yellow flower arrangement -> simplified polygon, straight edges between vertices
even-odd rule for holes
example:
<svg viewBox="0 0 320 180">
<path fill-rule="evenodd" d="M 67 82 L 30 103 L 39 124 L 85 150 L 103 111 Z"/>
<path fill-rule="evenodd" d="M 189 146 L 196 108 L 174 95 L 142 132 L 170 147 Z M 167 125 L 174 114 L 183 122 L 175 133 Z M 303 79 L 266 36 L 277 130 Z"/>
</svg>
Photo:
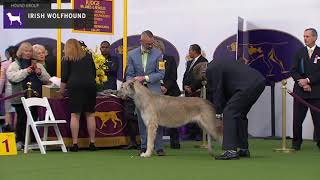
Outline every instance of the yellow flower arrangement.
<svg viewBox="0 0 320 180">
<path fill-rule="evenodd" d="M 105 57 L 102 55 L 97 53 L 93 53 L 93 58 L 96 68 L 96 79 L 95 77 L 97 89 L 99 91 L 103 89 L 103 85 L 108 79 L 105 73 L 106 68 L 107 68 L 105 63 L 106 61 Z"/>
<path fill-rule="evenodd" d="M 90 52 L 91 53 L 95 64 L 96 70 L 96 77 L 95 79 L 96 83 L 97 91 L 102 91 L 103 89 L 103 85 L 108 79 L 106 74 L 105 73 L 105 72 L 107 68 L 106 64 L 106 60 L 104 56 L 98 53 L 97 52 L 97 47 L 96 50 L 94 52 L 88 48 L 87 47 L 83 48 L 88 52 Z"/>
</svg>

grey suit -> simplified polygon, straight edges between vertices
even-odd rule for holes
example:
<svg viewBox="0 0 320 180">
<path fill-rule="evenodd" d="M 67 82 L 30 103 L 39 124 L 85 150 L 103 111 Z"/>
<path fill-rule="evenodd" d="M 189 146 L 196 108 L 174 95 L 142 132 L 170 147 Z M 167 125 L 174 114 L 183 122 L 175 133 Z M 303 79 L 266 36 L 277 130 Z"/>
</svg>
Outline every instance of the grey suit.
<svg viewBox="0 0 320 180">
<path fill-rule="evenodd" d="M 153 47 L 148 55 L 145 71 L 142 64 L 142 60 L 141 47 L 138 48 L 134 49 L 128 53 L 127 65 L 126 70 L 126 79 L 128 80 L 132 79 L 137 76 L 148 76 L 149 80 L 147 83 L 148 88 L 152 91 L 160 94 L 161 92 L 160 86 L 161 86 L 160 80 L 162 80 L 165 74 L 164 70 L 159 70 L 159 61 L 161 60 L 162 56 L 161 52 Z M 140 112 L 137 110 L 139 130 L 140 135 L 141 139 L 141 149 L 146 149 L 147 145 L 147 131 L 144 123 L 141 116 Z M 155 151 L 163 149 L 162 137 L 163 135 L 163 128 L 159 126 L 157 133 L 155 141 Z"/>
</svg>

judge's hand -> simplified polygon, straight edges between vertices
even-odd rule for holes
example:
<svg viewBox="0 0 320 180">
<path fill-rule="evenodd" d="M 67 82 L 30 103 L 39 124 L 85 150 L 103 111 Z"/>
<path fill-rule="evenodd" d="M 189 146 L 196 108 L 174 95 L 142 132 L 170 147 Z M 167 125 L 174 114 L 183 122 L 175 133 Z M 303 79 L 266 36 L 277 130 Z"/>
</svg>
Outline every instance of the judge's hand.
<svg viewBox="0 0 320 180">
<path fill-rule="evenodd" d="M 304 86 L 308 85 L 308 80 L 306 79 L 300 79 L 299 78 L 298 83 L 300 87 L 304 87 Z"/>
<path fill-rule="evenodd" d="M 189 86 L 184 86 L 184 90 L 188 93 L 191 94 L 192 92 L 191 87 Z"/>
<path fill-rule="evenodd" d="M 161 86 L 161 91 L 164 95 L 165 94 L 167 93 L 167 88 L 165 86 Z"/>
<path fill-rule="evenodd" d="M 145 77 L 143 76 L 138 76 L 134 77 L 134 80 L 136 80 L 140 82 L 141 83 L 143 83 L 145 81 Z"/>
<path fill-rule="evenodd" d="M 303 90 L 307 92 L 311 92 L 311 86 L 307 84 L 308 85 L 303 86 Z"/>
</svg>

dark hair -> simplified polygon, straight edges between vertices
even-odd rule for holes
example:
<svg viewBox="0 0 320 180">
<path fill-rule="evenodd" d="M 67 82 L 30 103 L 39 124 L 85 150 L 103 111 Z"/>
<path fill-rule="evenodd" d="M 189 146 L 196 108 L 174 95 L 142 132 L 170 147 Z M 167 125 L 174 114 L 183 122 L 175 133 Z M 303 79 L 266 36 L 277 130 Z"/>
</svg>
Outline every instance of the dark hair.
<svg viewBox="0 0 320 180">
<path fill-rule="evenodd" d="M 199 45 L 197 44 L 192 44 L 191 46 L 190 44 L 190 49 L 194 51 L 198 54 L 201 54 L 201 49 Z"/>
<path fill-rule="evenodd" d="M 100 45 L 101 46 L 103 44 L 108 44 L 110 47 L 110 43 L 107 41 L 102 41 Z"/>
<path fill-rule="evenodd" d="M 308 28 L 304 31 L 311 31 L 313 36 L 315 36 L 317 39 L 318 35 L 316 29 L 312 28 Z"/>
<path fill-rule="evenodd" d="M 87 47 L 87 46 L 84 41 L 80 40 L 79 41 L 80 45 L 85 48 Z"/>
<path fill-rule="evenodd" d="M 154 37 L 153 33 L 149 30 L 145 30 L 147 31 L 143 31 L 142 34 L 146 35 L 150 38 L 153 38 Z"/>
<path fill-rule="evenodd" d="M 18 48 L 15 46 L 10 46 L 4 51 L 9 54 L 9 56 L 13 59 L 15 59 L 17 50 Z"/>
</svg>

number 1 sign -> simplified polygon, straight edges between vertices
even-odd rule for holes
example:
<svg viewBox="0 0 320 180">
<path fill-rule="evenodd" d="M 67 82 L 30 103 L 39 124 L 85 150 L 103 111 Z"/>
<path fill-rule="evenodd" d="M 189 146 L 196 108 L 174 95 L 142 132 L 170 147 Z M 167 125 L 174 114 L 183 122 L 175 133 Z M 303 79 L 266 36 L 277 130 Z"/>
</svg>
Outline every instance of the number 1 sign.
<svg viewBox="0 0 320 180">
<path fill-rule="evenodd" d="M 17 151 L 15 138 L 15 134 L 13 133 L 0 133 L 0 155 L 17 155 Z"/>
</svg>

